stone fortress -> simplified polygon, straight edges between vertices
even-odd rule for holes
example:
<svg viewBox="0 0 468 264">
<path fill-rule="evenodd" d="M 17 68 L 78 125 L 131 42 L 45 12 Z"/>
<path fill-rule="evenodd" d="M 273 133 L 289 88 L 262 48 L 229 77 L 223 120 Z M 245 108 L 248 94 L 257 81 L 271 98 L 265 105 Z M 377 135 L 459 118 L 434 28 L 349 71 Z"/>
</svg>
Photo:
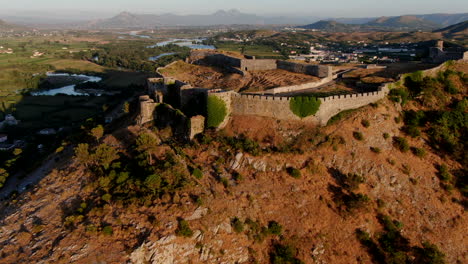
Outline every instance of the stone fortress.
<svg viewBox="0 0 468 264">
<path fill-rule="evenodd" d="M 218 89 L 209 89 L 193 86 L 176 79 L 167 77 L 157 78 L 151 78 L 147 80 L 148 94 L 140 97 L 140 106 L 141 110 L 138 123 L 143 124 L 154 120 L 154 112 L 157 106 L 162 103 L 168 103 L 175 108 L 180 109 L 184 112 L 191 111 L 194 106 L 203 106 L 205 110 L 208 96 L 214 96 L 222 100 L 226 104 L 227 115 L 218 128 L 223 128 L 228 122 L 231 116 L 236 115 L 268 117 L 280 120 L 307 122 L 325 126 L 330 118 L 343 111 L 358 108 L 382 99 L 389 93 L 388 84 L 383 85 L 373 92 L 339 95 L 320 98 L 321 106 L 316 114 L 302 119 L 293 113 L 290 108 L 290 102 L 293 97 L 275 95 L 279 93 L 296 92 L 318 87 L 332 81 L 338 77 L 330 66 L 304 64 L 286 61 L 267 59 L 257 59 L 253 57 L 241 58 L 209 51 L 198 50 L 192 52 L 187 61 L 188 63 L 222 67 L 228 71 L 244 74 L 249 71 L 281 69 L 286 71 L 311 75 L 321 78 L 319 81 L 284 87 L 274 88 L 257 93 L 238 93 L 233 91 Z M 203 132 L 205 119 L 203 111 L 199 111 L 194 117 L 190 118 L 188 133 L 192 139 L 195 134 Z"/>
<path fill-rule="evenodd" d="M 444 41 L 440 40 L 438 40 L 436 45 L 435 47 L 431 47 L 429 51 L 429 61 L 433 63 L 441 63 L 445 62 L 449 60 L 461 60 L 468 61 L 468 51 L 465 50 L 467 49 L 461 48 L 444 48 Z"/>
</svg>

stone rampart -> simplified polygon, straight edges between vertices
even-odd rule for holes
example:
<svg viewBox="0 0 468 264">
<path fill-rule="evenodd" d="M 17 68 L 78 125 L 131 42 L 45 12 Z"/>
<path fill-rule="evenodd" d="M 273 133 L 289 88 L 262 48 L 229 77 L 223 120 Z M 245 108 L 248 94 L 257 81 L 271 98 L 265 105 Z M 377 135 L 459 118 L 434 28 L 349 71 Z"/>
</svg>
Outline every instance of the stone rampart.
<svg viewBox="0 0 468 264">
<path fill-rule="evenodd" d="M 305 74 L 319 77 L 320 78 L 324 78 L 332 76 L 333 72 L 332 71 L 332 67 L 328 66 L 320 65 L 313 65 L 283 61 L 279 60 L 281 61 L 277 61 L 277 68 L 292 72 Z"/>
<path fill-rule="evenodd" d="M 204 132 L 205 126 L 205 117 L 200 115 L 189 118 L 191 119 L 190 120 L 190 124 L 189 139 L 192 140 L 193 140 L 195 136 Z"/>
<path fill-rule="evenodd" d="M 245 71 L 270 70 L 274 70 L 277 69 L 277 60 L 271 59 L 242 59 L 240 62 L 240 68 Z"/>
<path fill-rule="evenodd" d="M 245 94 L 240 94 L 234 93 L 231 98 L 232 104 L 231 109 L 232 109 L 231 113 L 234 115 L 251 115 L 256 116 L 269 117 L 274 118 L 280 120 L 302 120 L 290 110 L 290 102 L 291 98 L 287 97 L 279 97 L 259 95 Z"/>
<path fill-rule="evenodd" d="M 269 89 L 264 91 L 263 93 L 266 94 L 274 94 L 292 92 L 310 89 L 319 87 L 332 81 L 333 81 L 334 77 L 335 76 L 329 76 L 331 77 L 324 78 L 319 81 L 306 83 L 297 85 L 287 86 Z"/>
<path fill-rule="evenodd" d="M 143 95 L 145 96 L 140 96 L 139 100 L 140 106 L 140 112 L 137 118 L 137 124 L 141 125 L 150 122 L 154 120 L 154 113 L 156 108 L 159 104 L 160 103 L 155 103 L 153 99 L 152 99 L 147 95 Z"/>
<path fill-rule="evenodd" d="M 330 118 L 343 111 L 352 109 L 356 109 L 372 103 L 374 103 L 384 98 L 388 93 L 388 85 L 382 85 L 378 91 L 373 92 L 353 94 L 332 96 L 321 98 L 321 105 L 318 112 L 315 115 L 319 124 L 323 126 L 326 125 Z"/>
</svg>

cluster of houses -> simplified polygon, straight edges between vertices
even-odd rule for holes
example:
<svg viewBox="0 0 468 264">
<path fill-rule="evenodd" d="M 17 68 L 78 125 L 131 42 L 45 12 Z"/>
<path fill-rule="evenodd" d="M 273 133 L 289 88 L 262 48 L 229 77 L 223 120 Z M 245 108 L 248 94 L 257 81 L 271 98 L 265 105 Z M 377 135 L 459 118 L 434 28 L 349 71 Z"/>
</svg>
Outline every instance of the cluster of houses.
<svg viewBox="0 0 468 264">
<path fill-rule="evenodd" d="M 45 54 L 43 52 L 35 51 L 34 51 L 32 56 L 31 57 L 31 58 L 35 58 L 40 57 Z"/>
<path fill-rule="evenodd" d="M 0 46 L 0 54 L 12 54 L 14 53 L 13 49 L 9 48 L 5 48 L 2 46 Z"/>
<path fill-rule="evenodd" d="M 9 140 L 8 135 L 6 134 L 1 133 L 0 136 L 0 151 L 8 151 L 17 148 L 23 148 L 26 144 L 26 142 L 22 140 Z M 21 122 L 12 115 L 10 114 L 7 114 L 4 121 L 0 122 L 0 129 L 4 128 L 6 126 L 16 126 Z M 35 134 L 39 135 L 46 136 L 54 135 L 63 130 L 63 128 L 59 129 L 59 131 L 53 128 L 45 128 L 40 130 Z"/>
<path fill-rule="evenodd" d="M 358 63 L 365 60 L 374 62 L 375 63 L 393 63 L 402 59 L 405 60 L 411 60 L 417 56 L 418 52 L 418 48 L 417 44 L 411 43 L 390 44 L 388 43 L 376 44 L 372 45 L 360 42 L 356 43 L 348 43 L 348 46 L 344 46 L 336 44 L 323 45 L 304 42 L 311 45 L 309 54 L 298 54 L 292 51 L 290 55 L 290 59 L 308 61 L 312 61 L 324 63 Z"/>
</svg>

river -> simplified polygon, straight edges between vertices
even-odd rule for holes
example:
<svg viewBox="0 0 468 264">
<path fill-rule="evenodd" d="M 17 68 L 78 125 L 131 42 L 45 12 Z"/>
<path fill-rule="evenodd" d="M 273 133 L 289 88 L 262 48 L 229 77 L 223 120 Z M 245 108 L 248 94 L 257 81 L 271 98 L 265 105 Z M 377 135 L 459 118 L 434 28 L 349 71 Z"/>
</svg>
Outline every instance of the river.
<svg viewBox="0 0 468 264">
<path fill-rule="evenodd" d="M 192 49 L 209 49 L 213 50 L 217 48 L 216 47 L 212 45 L 206 45 L 202 44 L 203 39 L 171 39 L 171 40 L 160 42 L 148 47 L 148 48 L 152 48 L 165 46 L 170 44 L 174 44 L 183 47 L 188 47 Z"/>
<path fill-rule="evenodd" d="M 84 96 L 89 96 L 89 94 L 84 92 L 75 91 L 75 88 L 76 84 L 71 84 L 73 85 L 69 85 L 62 87 L 54 89 L 47 90 L 43 90 L 36 92 L 32 92 L 31 95 L 34 96 L 53 96 L 59 94 L 73 95 Z M 95 76 L 91 76 L 80 74 L 57 73 L 47 73 L 48 78 L 49 77 L 65 77 L 76 78 L 76 79 L 81 81 L 81 83 L 88 82 L 99 82 L 103 79 L 102 78 Z"/>
</svg>

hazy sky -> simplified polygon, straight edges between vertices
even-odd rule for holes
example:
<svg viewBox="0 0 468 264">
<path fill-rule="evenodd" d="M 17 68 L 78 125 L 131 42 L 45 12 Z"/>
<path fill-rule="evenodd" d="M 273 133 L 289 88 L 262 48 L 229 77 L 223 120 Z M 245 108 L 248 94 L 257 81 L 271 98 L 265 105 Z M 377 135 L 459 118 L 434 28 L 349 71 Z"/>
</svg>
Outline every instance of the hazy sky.
<svg viewBox="0 0 468 264">
<path fill-rule="evenodd" d="M 127 11 L 139 13 L 152 13 L 156 14 L 169 12 L 180 14 L 202 14 L 211 13 L 219 9 L 238 9 L 243 12 L 261 14 L 293 14 L 326 17 L 356 17 L 411 14 L 438 13 L 459 13 L 468 12 L 468 0 L 336 0 L 332 1 L 328 0 L 235 0 L 231 1 L 221 0 L 0 0 L 0 14 L 19 15 L 30 14 L 34 11 L 64 11 L 68 14 L 87 16 L 101 14 L 106 14 L 110 15 L 122 11 Z M 83 11 L 92 11 L 86 15 Z"/>
</svg>

